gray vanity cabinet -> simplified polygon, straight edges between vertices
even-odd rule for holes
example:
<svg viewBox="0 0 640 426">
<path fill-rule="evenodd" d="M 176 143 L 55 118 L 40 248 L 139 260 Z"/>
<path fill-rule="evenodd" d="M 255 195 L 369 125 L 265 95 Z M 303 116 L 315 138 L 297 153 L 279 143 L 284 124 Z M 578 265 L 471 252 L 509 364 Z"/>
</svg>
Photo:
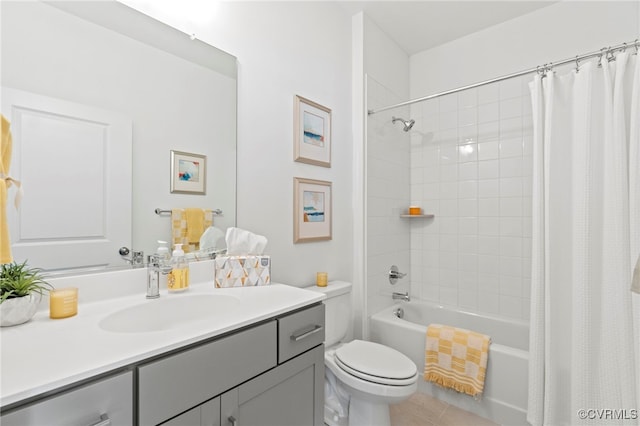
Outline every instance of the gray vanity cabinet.
<svg viewBox="0 0 640 426">
<path fill-rule="evenodd" d="M 151 361 L 138 367 L 138 417 L 140 425 L 196 426 L 200 425 L 213 426 L 270 426 L 319 426 L 323 424 L 324 382 L 324 305 L 319 304 L 234 333 L 222 338 Z"/>
<path fill-rule="evenodd" d="M 221 398 L 221 426 L 295 426 L 314 425 L 318 426 L 323 424 L 324 391 L 324 346 L 320 345 L 314 349 L 303 354 L 223 394 Z"/>
<path fill-rule="evenodd" d="M 324 396 L 324 305 L 320 303 L 230 332 L 226 335 L 178 349 L 131 365 L 113 375 L 98 378 L 86 384 L 63 390 L 41 400 L 2 414 L 1 420 L 2 426 L 49 425 L 105 425 L 226 426 L 321 426 L 323 422 Z"/>
</svg>

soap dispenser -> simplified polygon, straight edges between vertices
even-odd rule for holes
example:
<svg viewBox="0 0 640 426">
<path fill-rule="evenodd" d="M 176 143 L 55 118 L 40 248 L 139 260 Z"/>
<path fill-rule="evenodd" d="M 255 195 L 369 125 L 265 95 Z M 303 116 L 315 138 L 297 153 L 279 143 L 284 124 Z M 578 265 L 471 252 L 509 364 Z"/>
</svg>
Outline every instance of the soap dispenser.
<svg viewBox="0 0 640 426">
<path fill-rule="evenodd" d="M 176 292 L 185 291 L 189 286 L 189 265 L 184 252 L 182 249 L 182 244 L 176 244 L 173 252 L 171 261 L 172 269 L 171 273 L 169 274 L 167 286 L 169 292 Z"/>
<path fill-rule="evenodd" d="M 165 275 L 171 268 L 171 255 L 166 241 L 158 240 L 158 247 L 156 252 L 158 256 L 159 260 L 159 265 L 161 270 Z"/>
</svg>

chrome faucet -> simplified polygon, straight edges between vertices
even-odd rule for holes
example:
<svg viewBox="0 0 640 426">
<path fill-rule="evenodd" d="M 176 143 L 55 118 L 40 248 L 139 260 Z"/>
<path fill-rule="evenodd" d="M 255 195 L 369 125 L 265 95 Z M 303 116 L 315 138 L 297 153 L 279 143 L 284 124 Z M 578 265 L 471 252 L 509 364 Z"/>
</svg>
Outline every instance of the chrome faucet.
<svg viewBox="0 0 640 426">
<path fill-rule="evenodd" d="M 392 299 L 395 300 L 402 300 L 408 302 L 410 301 L 410 297 L 408 292 L 403 293 L 397 292 L 393 292 L 392 295 Z"/>
<path fill-rule="evenodd" d="M 147 275 L 147 289 L 146 298 L 151 299 L 159 298 L 160 274 L 166 275 L 170 273 L 172 269 L 171 264 L 167 262 L 163 257 L 157 254 L 148 256 Z"/>
</svg>

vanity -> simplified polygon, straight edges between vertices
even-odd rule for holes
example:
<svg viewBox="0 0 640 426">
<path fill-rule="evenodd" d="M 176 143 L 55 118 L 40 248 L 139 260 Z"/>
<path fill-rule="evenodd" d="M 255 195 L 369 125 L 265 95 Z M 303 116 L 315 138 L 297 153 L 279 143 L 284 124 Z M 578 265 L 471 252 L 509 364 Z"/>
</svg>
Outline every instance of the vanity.
<svg viewBox="0 0 640 426">
<path fill-rule="evenodd" d="M 168 295 L 165 289 L 158 300 L 145 300 L 143 285 L 134 293 L 130 288 L 144 283 L 144 269 L 96 274 L 97 286 L 80 288 L 80 302 L 77 316 L 61 320 L 49 320 L 47 310 L 40 310 L 34 319 L 22 325 L 0 329 L 1 354 L 0 421 L 3 425 L 40 425 L 44 424 L 111 425 L 322 425 L 324 398 L 324 315 L 323 294 L 280 284 L 259 287 L 216 289 L 210 280 L 198 279 L 186 293 Z M 210 262 L 199 262 L 192 270 L 192 276 L 207 278 Z M 106 299 L 105 294 L 119 294 Z"/>
</svg>

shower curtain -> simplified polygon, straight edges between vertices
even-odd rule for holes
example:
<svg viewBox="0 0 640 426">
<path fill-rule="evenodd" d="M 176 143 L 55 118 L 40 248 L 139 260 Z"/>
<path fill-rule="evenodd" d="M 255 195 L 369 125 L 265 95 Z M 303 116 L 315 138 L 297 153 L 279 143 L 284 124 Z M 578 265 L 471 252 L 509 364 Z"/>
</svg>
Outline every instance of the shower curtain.
<svg viewBox="0 0 640 426">
<path fill-rule="evenodd" d="M 586 63 L 576 70 L 558 75 L 554 72 L 535 76 L 530 85 L 533 111 L 534 147 L 532 270 L 528 421 L 533 425 L 616 424 L 640 425 L 640 296 L 630 291 L 633 269 L 640 254 L 640 62 L 635 54 L 624 52 L 612 57 Z"/>
</svg>

